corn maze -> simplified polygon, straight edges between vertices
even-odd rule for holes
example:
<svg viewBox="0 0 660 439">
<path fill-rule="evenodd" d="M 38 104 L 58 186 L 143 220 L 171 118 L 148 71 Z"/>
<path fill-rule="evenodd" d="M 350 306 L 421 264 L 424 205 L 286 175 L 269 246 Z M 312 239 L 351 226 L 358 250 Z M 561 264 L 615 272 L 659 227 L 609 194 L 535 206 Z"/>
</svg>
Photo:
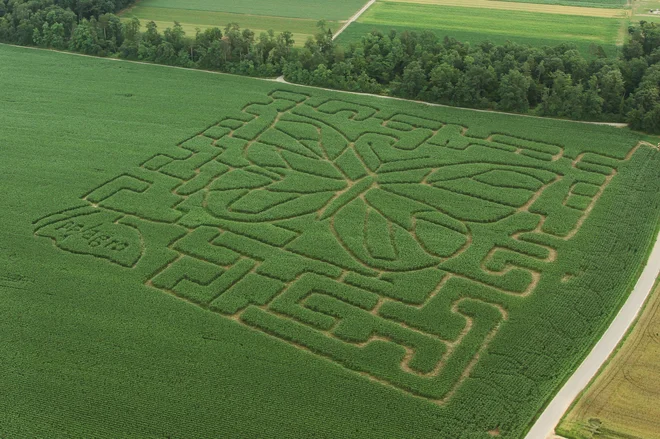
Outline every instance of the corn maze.
<svg viewBox="0 0 660 439">
<path fill-rule="evenodd" d="M 146 285 L 317 355 L 380 383 L 439 404 L 446 403 L 465 380 L 507 320 L 511 309 L 520 307 L 554 266 L 560 251 L 581 229 L 622 163 L 631 157 L 635 148 L 624 158 L 586 152 L 568 158 L 560 145 L 493 132 L 485 138 L 470 134 L 470 128 L 424 116 L 402 113 L 383 114 L 375 107 L 276 89 L 262 102 L 251 103 L 179 144 L 164 145 L 163 152 L 83 195 L 81 204 L 34 221 L 36 236 L 48 238 L 61 250 L 103 260 L 138 272 Z M 560 282 L 568 282 L 576 273 L 565 271 Z"/>
</svg>

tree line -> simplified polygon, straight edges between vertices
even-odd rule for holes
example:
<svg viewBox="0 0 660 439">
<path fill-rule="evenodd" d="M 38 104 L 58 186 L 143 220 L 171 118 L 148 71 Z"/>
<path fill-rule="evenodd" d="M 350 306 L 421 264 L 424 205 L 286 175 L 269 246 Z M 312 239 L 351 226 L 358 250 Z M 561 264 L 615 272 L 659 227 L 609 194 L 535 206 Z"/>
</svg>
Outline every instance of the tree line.
<svg viewBox="0 0 660 439">
<path fill-rule="evenodd" d="M 381 94 L 457 106 L 594 121 L 629 122 L 632 128 L 653 133 L 660 133 L 660 26 L 643 21 L 629 28 L 629 38 L 616 57 L 608 57 L 600 47 L 595 46 L 587 58 L 572 43 L 540 48 L 509 42 L 500 46 L 487 41 L 477 44 L 464 43 L 448 37 L 441 39 L 431 32 L 371 32 L 347 47 L 335 43 L 324 22 L 319 22 L 319 31 L 300 48 L 295 48 L 291 32 L 263 32 L 259 35 L 232 22 L 223 29 L 197 30 L 194 37 L 187 36 L 179 22 L 161 32 L 153 21 L 144 26 L 135 18 L 123 21 L 115 14 L 131 4 L 133 0 L 0 0 L 0 41 L 22 45 L 28 45 L 179 66 L 208 69 L 251 76 L 284 76 L 291 82 L 337 89 Z"/>
<path fill-rule="evenodd" d="M 477 44 L 467 44 L 448 37 L 440 39 L 432 32 L 382 32 L 374 30 L 346 48 L 335 44 L 322 32 L 297 53 L 296 59 L 284 66 L 285 77 L 291 82 L 345 90 L 369 92 L 450 105 L 594 121 L 629 122 L 634 129 L 660 134 L 660 26 L 643 21 L 628 29 L 629 38 L 617 57 L 608 57 L 600 47 L 593 46 L 591 56 L 586 57 L 571 43 L 540 48 L 508 42 L 500 46 L 488 41 Z"/>
<path fill-rule="evenodd" d="M 161 32 L 153 21 L 147 23 L 144 30 L 138 18 L 122 21 L 115 13 L 129 5 L 133 0 L 0 0 L 0 41 L 16 44 L 73 51 L 89 55 L 110 56 L 177 66 L 211 69 L 232 73 L 255 76 L 276 76 L 281 74 L 284 61 L 290 58 L 294 41 L 291 32 L 283 32 L 276 36 L 272 30 L 256 36 L 250 29 L 241 29 L 237 23 L 229 23 L 224 30 L 212 28 L 197 32 L 194 38 L 187 36 L 179 22 Z"/>
</svg>

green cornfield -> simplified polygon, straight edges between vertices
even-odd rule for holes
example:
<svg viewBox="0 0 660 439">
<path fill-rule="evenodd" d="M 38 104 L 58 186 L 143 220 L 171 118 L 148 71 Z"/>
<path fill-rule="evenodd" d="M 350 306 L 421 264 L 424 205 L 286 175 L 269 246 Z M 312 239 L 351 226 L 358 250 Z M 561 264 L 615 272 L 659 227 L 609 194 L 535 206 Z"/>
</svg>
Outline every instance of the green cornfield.
<svg viewBox="0 0 660 439">
<path fill-rule="evenodd" d="M 0 46 L 0 183 L 3 196 L 0 238 L 0 390 L 0 437 L 453 438 L 518 438 L 603 332 L 632 287 L 657 232 L 660 215 L 660 152 L 633 131 L 593 125 L 440 107 L 209 73 Z"/>
</svg>

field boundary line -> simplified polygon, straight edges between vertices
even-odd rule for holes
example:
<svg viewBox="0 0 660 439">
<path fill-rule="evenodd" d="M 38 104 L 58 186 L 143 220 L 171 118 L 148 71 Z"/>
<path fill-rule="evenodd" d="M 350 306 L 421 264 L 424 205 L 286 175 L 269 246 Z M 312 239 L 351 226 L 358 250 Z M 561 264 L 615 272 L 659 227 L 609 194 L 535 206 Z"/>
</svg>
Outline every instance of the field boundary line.
<svg viewBox="0 0 660 439">
<path fill-rule="evenodd" d="M 616 128 L 624 128 L 628 127 L 628 123 L 606 122 L 582 121 L 549 117 L 545 117 L 526 114 L 510 113 L 494 110 L 477 109 L 468 107 L 454 106 L 411 99 L 407 99 L 393 96 L 381 95 L 370 93 L 358 92 L 343 90 L 333 89 L 309 85 L 292 83 L 285 80 L 283 75 L 275 79 L 261 78 L 256 78 L 268 81 L 273 81 L 292 86 L 303 87 L 327 91 L 336 92 L 361 96 L 369 96 L 378 98 L 395 100 L 420 104 L 432 107 L 436 107 L 457 109 L 485 113 L 522 117 L 545 120 L 549 120 L 571 122 L 583 124 L 608 126 Z M 19 48 L 24 46 L 15 46 Z"/>
<path fill-rule="evenodd" d="M 376 0 L 371 0 L 365 5 L 344 23 L 344 25 L 334 34 L 332 39 L 335 40 L 348 26 L 354 22 L 376 2 Z"/>
<path fill-rule="evenodd" d="M 642 272 L 629 296 L 603 335 L 591 350 L 587 356 L 545 408 L 526 435 L 525 439 L 551 438 L 556 437 L 554 431 L 566 411 L 574 400 L 598 373 L 601 368 L 610 357 L 635 321 L 651 292 L 660 273 L 660 234 L 658 234 L 650 255 Z"/>
<path fill-rule="evenodd" d="M 468 107 L 462 107 L 402 98 L 398 97 L 327 88 L 309 85 L 292 83 L 285 80 L 282 76 L 274 78 L 253 77 L 229 73 L 210 70 L 167 65 L 141 61 L 90 55 L 67 51 L 28 46 L 24 46 L 5 43 L 0 43 L 0 45 L 10 47 L 40 51 L 53 52 L 68 55 L 118 62 L 125 62 L 135 64 L 196 72 L 234 77 L 247 78 L 260 81 L 275 82 L 293 86 L 360 96 L 369 96 L 384 99 L 388 99 L 406 102 L 421 104 L 432 107 L 436 107 L 503 115 L 514 117 L 520 117 L 567 122 L 594 125 L 608 126 L 616 128 L 624 128 L 628 127 L 628 123 L 583 121 L 539 116 L 524 114 L 510 113 L 494 110 L 477 109 Z"/>
</svg>

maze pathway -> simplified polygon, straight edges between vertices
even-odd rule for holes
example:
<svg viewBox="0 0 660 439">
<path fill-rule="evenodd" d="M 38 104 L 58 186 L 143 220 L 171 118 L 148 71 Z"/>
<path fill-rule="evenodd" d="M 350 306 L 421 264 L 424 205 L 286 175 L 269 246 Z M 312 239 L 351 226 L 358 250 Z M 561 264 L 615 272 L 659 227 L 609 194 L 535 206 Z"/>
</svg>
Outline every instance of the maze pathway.
<svg viewBox="0 0 660 439">
<path fill-rule="evenodd" d="M 482 353 L 508 319 L 510 309 L 520 306 L 552 269 L 563 243 L 575 237 L 622 162 L 593 152 L 565 158 L 562 146 L 495 133 L 485 138 L 471 136 L 467 127 L 406 113 L 382 114 L 377 108 L 276 89 L 261 103 L 249 104 L 188 139 L 85 194 L 83 206 L 54 213 L 35 222 L 35 235 L 51 239 L 61 250 L 102 259 L 140 273 L 145 284 L 333 362 L 380 383 L 440 404 L 445 403 L 467 378 Z"/>
</svg>

